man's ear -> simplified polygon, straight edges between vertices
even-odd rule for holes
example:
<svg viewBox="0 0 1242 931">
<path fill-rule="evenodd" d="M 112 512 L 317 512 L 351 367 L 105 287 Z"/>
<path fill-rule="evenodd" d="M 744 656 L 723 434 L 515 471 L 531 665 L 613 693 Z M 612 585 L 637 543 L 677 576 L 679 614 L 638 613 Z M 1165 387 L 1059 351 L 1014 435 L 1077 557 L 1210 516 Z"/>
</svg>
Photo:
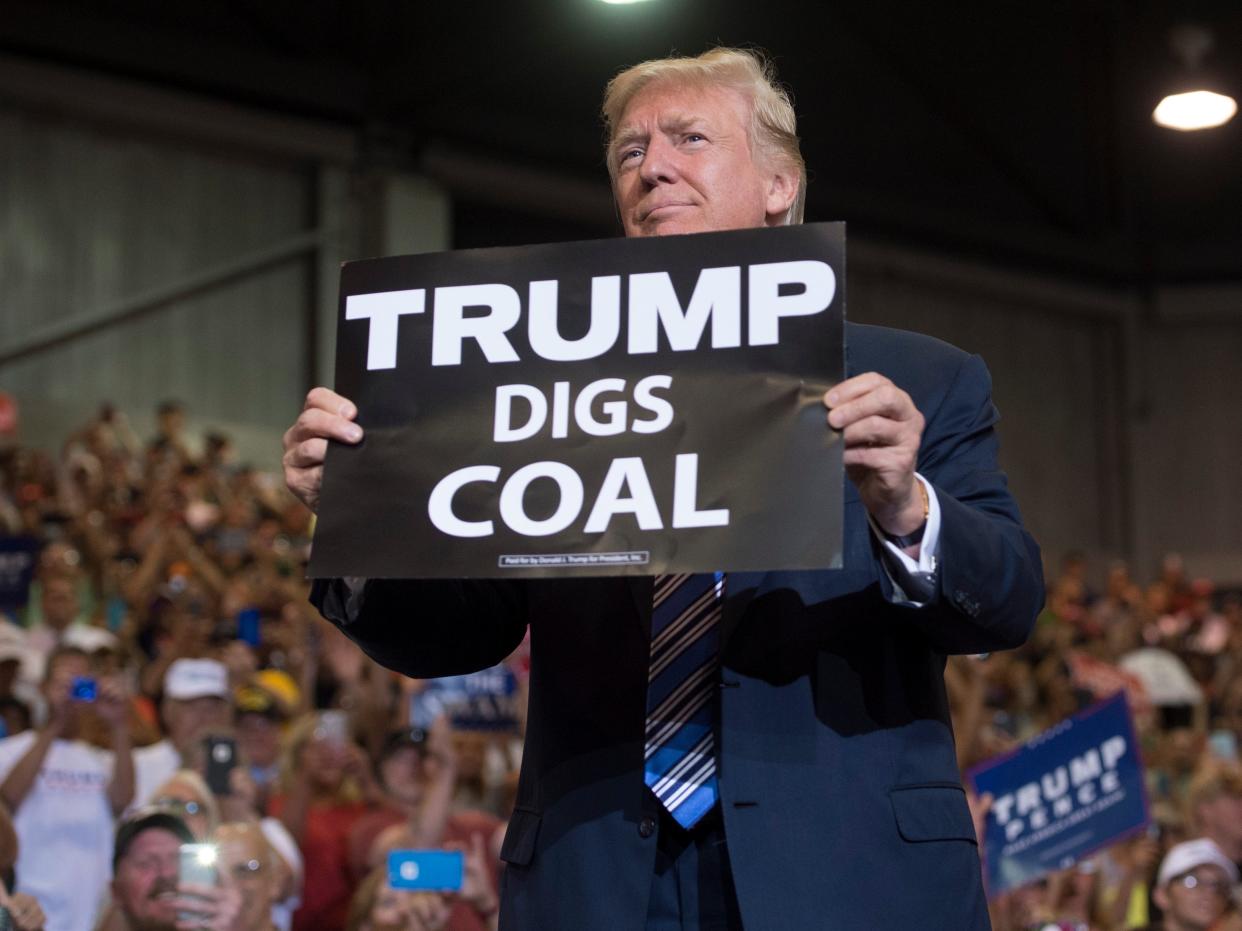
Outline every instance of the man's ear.
<svg viewBox="0 0 1242 931">
<path fill-rule="evenodd" d="M 1152 898 L 1156 905 L 1160 908 L 1163 913 L 1169 911 L 1170 902 L 1166 888 L 1163 886 L 1158 886 L 1152 892 Z"/>
<path fill-rule="evenodd" d="M 787 214 L 797 197 L 800 181 L 798 175 L 784 168 L 776 168 L 768 178 L 768 188 L 765 205 L 766 220 L 768 226 L 783 225 Z"/>
</svg>

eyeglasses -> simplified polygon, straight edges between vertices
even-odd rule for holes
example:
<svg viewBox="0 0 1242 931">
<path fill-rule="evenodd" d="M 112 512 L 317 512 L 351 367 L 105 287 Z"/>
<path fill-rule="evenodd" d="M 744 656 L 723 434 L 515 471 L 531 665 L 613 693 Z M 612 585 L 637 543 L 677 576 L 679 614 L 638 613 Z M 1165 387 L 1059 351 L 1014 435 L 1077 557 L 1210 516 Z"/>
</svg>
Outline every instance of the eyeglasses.
<svg viewBox="0 0 1242 931">
<path fill-rule="evenodd" d="M 1227 882 L 1219 879 L 1199 878 L 1192 874 L 1187 874 L 1174 880 L 1173 883 L 1187 889 L 1201 888 L 1214 892 L 1223 896 L 1228 894 L 1230 886 Z"/>
<path fill-rule="evenodd" d="M 236 878 L 243 880 L 260 876 L 263 871 L 263 864 L 258 858 L 251 858 L 245 861 L 235 864 L 232 870 Z"/>
<path fill-rule="evenodd" d="M 203 812 L 203 808 L 198 802 L 191 800 L 185 800 L 169 797 L 162 797 L 154 800 L 153 805 L 160 808 L 184 815 L 193 816 Z"/>
</svg>

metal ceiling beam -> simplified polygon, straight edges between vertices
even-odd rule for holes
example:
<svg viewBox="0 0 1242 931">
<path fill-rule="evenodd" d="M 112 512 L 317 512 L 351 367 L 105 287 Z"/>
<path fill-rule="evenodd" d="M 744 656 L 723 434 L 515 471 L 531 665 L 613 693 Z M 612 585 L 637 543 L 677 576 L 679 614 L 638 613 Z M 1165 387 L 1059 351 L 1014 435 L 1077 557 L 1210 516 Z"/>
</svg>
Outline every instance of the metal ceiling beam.
<svg viewBox="0 0 1242 931">
<path fill-rule="evenodd" d="M 303 257 L 318 249 L 325 240 L 325 232 L 317 229 L 299 233 L 178 280 L 119 300 L 108 302 L 93 310 L 66 318 L 0 346 L 0 367 L 23 359 L 71 341 L 139 318 L 191 298 L 233 283 L 289 261 Z"/>
<path fill-rule="evenodd" d="M 226 147 L 303 160 L 351 163 L 357 158 L 356 136 L 352 131 L 330 124 L 258 110 L 184 92 L 159 89 L 151 85 L 108 76 L 101 73 L 58 66 L 0 53 L 0 101 L 31 112 L 60 115 L 74 120 L 132 131 L 140 131 L 191 142 L 203 147 Z"/>
</svg>

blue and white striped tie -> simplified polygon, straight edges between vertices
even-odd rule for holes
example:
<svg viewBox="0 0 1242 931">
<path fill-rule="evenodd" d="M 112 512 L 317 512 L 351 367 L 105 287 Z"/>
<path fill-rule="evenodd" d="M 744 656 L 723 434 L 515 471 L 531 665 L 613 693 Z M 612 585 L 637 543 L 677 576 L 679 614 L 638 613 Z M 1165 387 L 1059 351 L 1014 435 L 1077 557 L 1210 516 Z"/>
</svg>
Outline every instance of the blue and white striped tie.
<svg viewBox="0 0 1242 931">
<path fill-rule="evenodd" d="M 646 725 L 645 782 L 676 821 L 689 829 L 716 804 L 718 794 L 714 729 L 717 712 L 720 620 L 723 574 L 705 574 L 656 576 L 654 590 Z"/>
</svg>

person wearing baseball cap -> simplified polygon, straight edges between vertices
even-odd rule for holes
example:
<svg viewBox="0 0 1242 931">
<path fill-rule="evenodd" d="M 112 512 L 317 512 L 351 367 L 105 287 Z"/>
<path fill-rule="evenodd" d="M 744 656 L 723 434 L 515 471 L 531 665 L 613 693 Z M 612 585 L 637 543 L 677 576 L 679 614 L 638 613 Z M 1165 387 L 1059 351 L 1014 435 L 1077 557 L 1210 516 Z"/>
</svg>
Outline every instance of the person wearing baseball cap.
<svg viewBox="0 0 1242 931">
<path fill-rule="evenodd" d="M 181 768 L 190 744 L 198 735 L 213 727 L 228 727 L 232 725 L 232 697 L 227 668 L 217 660 L 202 658 L 180 658 L 170 664 L 165 674 L 160 712 L 166 736 L 154 744 L 135 751 L 136 786 L 134 800 L 136 805 L 147 804 L 156 789 Z"/>
<path fill-rule="evenodd" d="M 178 925 L 177 912 L 191 909 L 203 916 L 203 927 L 233 928 L 242 908 L 242 893 L 232 884 L 196 890 L 190 899 L 190 889 L 179 886 L 180 845 L 194 842 L 194 838 L 185 822 L 170 811 L 156 807 L 147 807 L 136 811 L 118 827 L 114 846 L 112 892 L 114 905 L 125 917 L 126 927 L 148 929 L 152 931 L 173 931 Z"/>
<path fill-rule="evenodd" d="M 1159 868 L 1153 898 L 1164 914 L 1161 931 L 1208 931 L 1228 908 L 1232 889 L 1239 881 L 1238 869 L 1209 838 L 1199 838 L 1175 845 L 1167 853 Z"/>
</svg>

